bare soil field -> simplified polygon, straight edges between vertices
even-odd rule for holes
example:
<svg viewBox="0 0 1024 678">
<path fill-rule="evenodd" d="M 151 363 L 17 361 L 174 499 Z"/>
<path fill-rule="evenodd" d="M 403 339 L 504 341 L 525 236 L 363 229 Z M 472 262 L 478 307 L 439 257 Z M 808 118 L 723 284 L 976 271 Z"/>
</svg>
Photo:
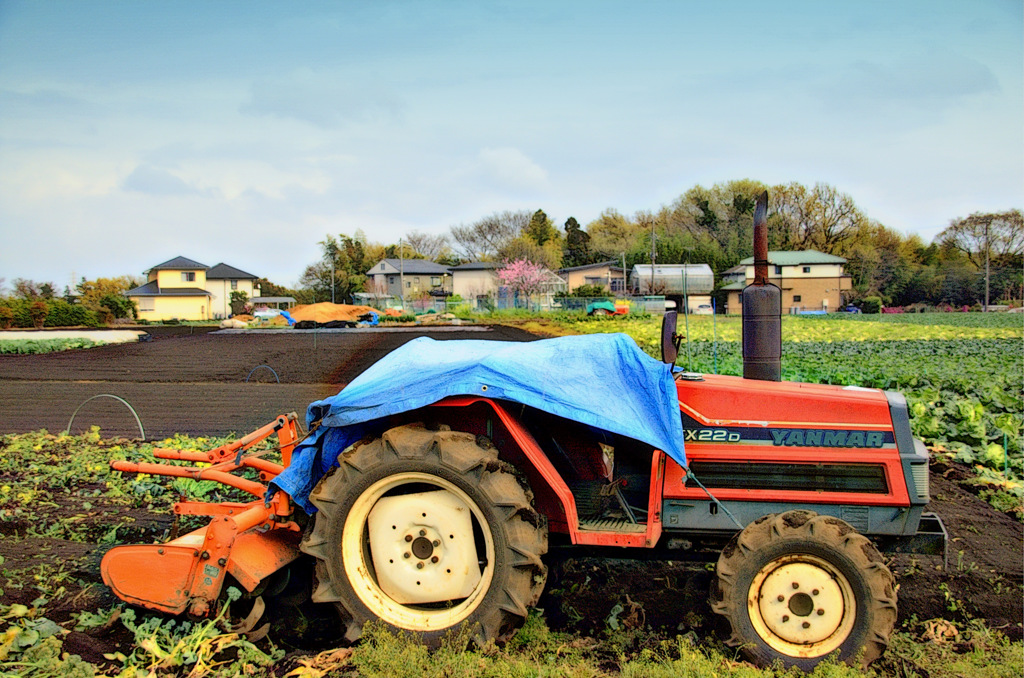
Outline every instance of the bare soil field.
<svg viewBox="0 0 1024 678">
<path fill-rule="evenodd" d="M 151 342 L 33 356 L 0 356 L 0 433 L 63 429 L 75 407 L 99 392 L 120 395 L 135 406 L 151 440 L 180 432 L 207 435 L 249 432 L 282 411 L 303 411 L 310 401 L 332 394 L 382 355 L 416 336 L 526 341 L 536 337 L 512 328 L 452 328 L 414 331 L 334 332 L 201 333 L 156 337 Z M 939 514 L 950 533 L 948 565 L 936 556 L 895 556 L 888 561 L 899 583 L 900 623 L 939 618 L 960 622 L 976 618 L 1013 639 L 1021 639 L 1024 532 L 1020 523 L 977 498 L 963 482 L 970 470 L 957 466 L 933 466 L 930 510 Z M 540 605 L 550 628 L 596 637 L 614 621 L 628 628 L 649 628 L 668 635 L 695 631 L 698 637 L 711 637 L 717 623 L 706 602 L 712 574 L 705 564 L 574 558 L 556 562 Z M 81 610 L 93 610 L 116 602 L 100 582 L 98 564 L 116 527 L 116 542 L 149 542 L 166 533 L 173 518 L 104 505 L 102 496 L 82 498 L 90 480 L 84 477 L 78 487 L 42 510 L 52 519 L 74 519 L 89 536 L 86 542 L 44 537 L 21 538 L 31 526 L 14 521 L 0 522 L 1 602 L 28 604 L 36 593 L 17 585 L 21 572 L 47 564 L 68 576 L 61 595 L 50 603 L 48 616 L 60 624 Z M 100 424 L 104 437 L 138 437 L 135 421 L 121 404 L 103 399 L 90 402 L 77 416 L 73 433 Z M 125 649 L 126 636 L 73 633 L 65 641 L 65 649 L 102 665 L 103 654 Z M 1 468 L 0 482 L 11 482 L 25 471 L 18 468 Z"/>
<path fill-rule="evenodd" d="M 133 405 L 149 439 L 181 433 L 200 435 L 243 434 L 290 410 L 303 414 L 308 404 L 333 394 L 385 354 L 416 337 L 429 336 L 438 340 L 473 339 L 524 341 L 538 338 L 515 328 L 494 326 L 325 330 L 311 331 L 209 331 L 182 326 L 149 328 L 153 341 L 39 355 L 0 355 L 0 434 L 45 429 L 51 432 L 64 431 L 77 408 L 72 434 L 98 424 L 105 436 L 139 437 L 138 425 L 128 409 L 114 398 L 87 399 L 103 394 L 118 396 Z"/>
</svg>

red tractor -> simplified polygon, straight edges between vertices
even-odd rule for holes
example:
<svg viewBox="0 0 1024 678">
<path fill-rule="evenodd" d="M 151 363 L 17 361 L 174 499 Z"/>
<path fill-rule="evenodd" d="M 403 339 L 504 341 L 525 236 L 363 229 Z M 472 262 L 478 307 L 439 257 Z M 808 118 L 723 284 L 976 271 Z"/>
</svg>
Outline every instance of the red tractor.
<svg viewBox="0 0 1024 678">
<path fill-rule="evenodd" d="M 427 339 L 389 363 L 383 359 L 334 398 L 310 406 L 311 436 L 299 442 L 294 415 L 288 415 L 231 445 L 208 452 L 158 451 L 158 457 L 211 464 L 204 468 L 121 462 L 112 465 L 122 471 L 218 480 L 254 495 L 251 504 L 178 503 L 176 513 L 213 516 L 209 525 L 163 545 L 114 547 L 102 561 L 103 580 L 128 603 L 171 613 L 209 614 L 216 609 L 227 581 L 257 598 L 294 562 L 312 563 L 312 600 L 336 606 L 345 640 L 357 640 L 365 623 L 375 618 L 435 645 L 452 629 L 468 626 L 480 642 L 506 639 L 521 624 L 544 590 L 548 548 L 563 547 L 621 558 L 643 555 L 679 559 L 683 553 L 718 553 L 712 606 L 731 626 L 729 641 L 757 663 L 782 662 L 807 669 L 834 652 L 844 661 L 869 663 L 883 651 L 896 621 L 896 587 L 882 551 L 943 552 L 946 534 L 937 518 L 923 512 L 928 500 L 928 452 L 911 434 L 906 402 L 901 395 L 870 389 L 771 381 L 777 329 L 757 327 L 757 289 L 743 300 L 760 341 L 747 340 L 747 365 L 760 379 L 681 373 L 644 355 L 623 335 L 565 338 L 494 348 L 499 342 L 437 342 Z M 273 464 L 248 450 L 276 432 L 284 464 Z M 676 361 L 675 314 L 668 314 L 662 331 L 667 363 Z M 610 345 L 615 358 L 577 359 Z M 260 483 L 230 473 L 247 467 L 259 473 Z M 416 363 L 417 350 L 427 350 L 431 359 Z"/>
</svg>

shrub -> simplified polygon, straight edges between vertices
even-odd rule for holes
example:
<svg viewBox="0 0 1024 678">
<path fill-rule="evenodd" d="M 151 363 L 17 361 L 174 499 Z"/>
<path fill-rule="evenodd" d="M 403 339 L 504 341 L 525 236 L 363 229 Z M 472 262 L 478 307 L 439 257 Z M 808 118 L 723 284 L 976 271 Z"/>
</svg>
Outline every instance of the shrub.
<svg viewBox="0 0 1024 678">
<path fill-rule="evenodd" d="M 34 326 L 38 329 L 43 328 L 46 318 L 49 313 L 49 309 L 47 305 L 44 301 L 35 301 L 30 304 L 28 312 Z"/>
<path fill-rule="evenodd" d="M 577 287 L 567 296 L 578 297 L 609 297 L 611 296 L 605 286 L 596 284 L 584 284 Z"/>
<path fill-rule="evenodd" d="M 7 306 L 0 306 L 0 329 L 8 329 L 12 326 L 14 319 L 14 312 Z"/>
<path fill-rule="evenodd" d="M 861 303 L 861 309 L 863 313 L 870 314 L 875 314 L 880 313 L 882 305 L 882 301 L 880 297 L 876 296 L 868 296 L 863 299 Z"/>
<path fill-rule="evenodd" d="M 135 303 L 123 296 L 115 294 L 109 294 L 102 297 L 99 301 L 101 308 L 105 307 L 110 315 L 114 318 L 126 318 L 130 319 L 135 317 Z M 110 322 L 107 319 L 102 322 Z"/>
<path fill-rule="evenodd" d="M 79 326 L 96 327 L 99 323 L 96 314 L 79 304 L 72 304 L 60 299 L 54 299 L 47 302 L 49 310 L 45 325 L 49 327 L 64 327 Z"/>
</svg>

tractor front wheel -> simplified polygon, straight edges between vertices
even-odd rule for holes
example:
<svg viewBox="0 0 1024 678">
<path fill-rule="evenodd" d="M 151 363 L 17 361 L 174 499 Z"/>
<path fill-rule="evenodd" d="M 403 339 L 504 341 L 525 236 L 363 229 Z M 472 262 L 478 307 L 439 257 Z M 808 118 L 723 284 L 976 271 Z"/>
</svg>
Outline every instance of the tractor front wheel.
<svg viewBox="0 0 1024 678">
<path fill-rule="evenodd" d="M 896 599 L 894 578 L 876 548 L 845 521 L 803 510 L 796 510 L 759 519 L 737 534 L 721 553 L 717 567 L 718 581 L 712 593 L 713 609 L 730 623 L 732 634 L 727 643 L 739 647 L 751 661 L 766 666 L 778 661 L 810 671 L 826 655 L 836 652 L 845 663 L 861 662 L 865 666 L 881 654 L 888 642 L 896 620 Z"/>
<path fill-rule="evenodd" d="M 366 621 L 378 618 L 392 628 L 416 633 L 427 645 L 436 646 L 449 630 L 466 625 L 479 643 L 507 638 L 525 619 L 528 606 L 537 603 L 547 575 L 540 558 L 547 550 L 546 524 L 533 509 L 526 491 L 490 445 L 469 434 L 450 431 L 430 431 L 412 424 L 392 429 L 375 441 L 355 445 L 339 455 L 339 466 L 321 480 L 309 498 L 318 509 L 313 528 L 302 541 L 302 550 L 316 558 L 316 584 L 313 601 L 336 603 L 344 623 L 343 635 L 352 642 L 358 638 Z"/>
</svg>

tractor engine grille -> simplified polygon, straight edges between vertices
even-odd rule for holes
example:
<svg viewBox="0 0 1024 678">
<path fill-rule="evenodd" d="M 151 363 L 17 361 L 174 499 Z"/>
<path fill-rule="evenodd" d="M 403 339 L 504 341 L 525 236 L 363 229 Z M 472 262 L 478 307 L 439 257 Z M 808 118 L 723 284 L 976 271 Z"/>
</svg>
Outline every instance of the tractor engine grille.
<svg viewBox="0 0 1024 678">
<path fill-rule="evenodd" d="M 889 490 L 883 466 L 867 464 L 808 464 L 692 461 L 689 465 L 690 470 L 707 488 L 795 491 L 853 492 L 876 494 L 887 494 Z"/>
</svg>

